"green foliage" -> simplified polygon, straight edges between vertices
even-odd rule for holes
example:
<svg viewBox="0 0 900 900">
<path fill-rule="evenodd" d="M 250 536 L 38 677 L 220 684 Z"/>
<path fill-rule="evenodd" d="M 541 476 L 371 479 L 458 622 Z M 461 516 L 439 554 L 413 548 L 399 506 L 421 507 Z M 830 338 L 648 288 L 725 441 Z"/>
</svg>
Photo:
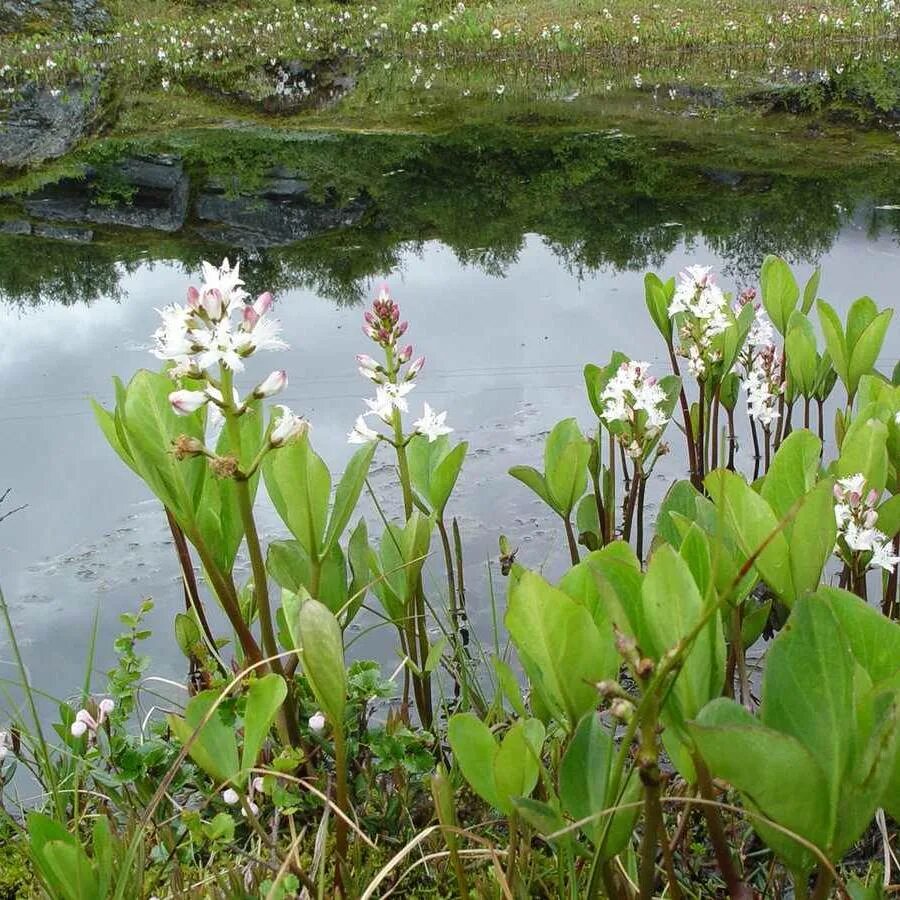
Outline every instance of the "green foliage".
<svg viewBox="0 0 900 900">
<path fill-rule="evenodd" d="M 900 736 L 900 697 L 895 686 L 882 697 L 866 667 L 881 675 L 878 658 L 872 659 L 868 642 L 880 630 L 891 644 L 896 644 L 898 627 L 880 617 L 876 627 L 862 604 L 837 591 L 823 592 L 797 601 L 787 627 L 769 650 L 760 714 L 756 718 L 730 700 L 714 700 L 689 728 L 702 756 L 714 773 L 728 780 L 740 791 L 749 808 L 760 815 L 753 828 L 798 874 L 808 871 L 816 861 L 808 849 L 766 823 L 768 819 L 813 843 L 830 859 L 836 859 L 857 840 L 884 797 L 894 770 Z M 783 790 L 789 779 L 794 789 Z M 840 608 L 840 621 L 833 608 Z"/>
</svg>

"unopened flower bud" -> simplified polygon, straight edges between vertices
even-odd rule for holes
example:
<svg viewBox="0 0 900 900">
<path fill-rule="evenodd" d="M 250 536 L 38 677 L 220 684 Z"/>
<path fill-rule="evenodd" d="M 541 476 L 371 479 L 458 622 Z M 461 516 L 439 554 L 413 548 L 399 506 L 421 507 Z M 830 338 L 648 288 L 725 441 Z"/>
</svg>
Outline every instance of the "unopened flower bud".
<svg viewBox="0 0 900 900">
<path fill-rule="evenodd" d="M 399 337 L 403 335 L 407 331 L 409 322 L 405 320 L 399 323 L 396 328 L 396 336 Z"/>
<path fill-rule="evenodd" d="M 232 788 L 228 788 L 223 792 L 222 797 L 223 801 L 228 805 L 236 805 L 240 800 L 238 793 Z"/>
<path fill-rule="evenodd" d="M 425 363 L 425 356 L 420 356 L 411 363 L 406 374 L 406 380 L 411 380 L 416 377 L 423 367 Z"/>
<path fill-rule="evenodd" d="M 196 287 L 190 286 L 187 291 L 187 302 L 189 307 L 196 310 L 200 304 L 200 292 Z"/>
<path fill-rule="evenodd" d="M 409 361 L 412 357 L 413 349 L 412 345 L 408 345 L 398 354 L 398 363 L 402 365 Z"/>
<path fill-rule="evenodd" d="M 873 509 L 869 509 L 866 513 L 864 519 L 864 524 L 867 529 L 870 529 L 874 527 L 878 519 L 878 515 L 877 511 Z"/>
<path fill-rule="evenodd" d="M 644 657 L 639 660 L 635 668 L 635 674 L 640 678 L 646 678 L 653 673 L 655 666 L 654 660 Z"/>
<path fill-rule="evenodd" d="M 273 294 L 270 292 L 265 292 L 260 294 L 252 307 L 257 317 L 261 317 L 266 314 L 271 307 L 274 300 Z"/>
<path fill-rule="evenodd" d="M 326 722 L 325 716 L 318 710 L 314 715 L 310 717 L 308 723 L 310 730 L 318 734 L 324 730 Z"/>
<path fill-rule="evenodd" d="M 865 503 L 870 509 L 874 508 L 878 501 L 879 497 L 879 493 L 873 488 L 868 492 Z"/>
<path fill-rule="evenodd" d="M 205 405 L 209 399 L 208 395 L 203 391 L 194 391 L 185 389 L 181 389 L 170 393 L 168 397 L 170 403 L 175 413 L 180 416 L 186 416 L 191 414 Z"/>
<path fill-rule="evenodd" d="M 861 495 L 859 491 L 852 490 L 849 495 L 849 504 L 852 508 L 856 508 L 859 506 L 861 499 Z"/>
<path fill-rule="evenodd" d="M 98 706 L 101 716 L 101 720 L 110 714 L 115 709 L 115 702 L 110 698 L 105 698 L 99 702 Z"/>
<path fill-rule="evenodd" d="M 285 370 L 275 370 L 254 389 L 254 396 L 258 398 L 264 398 L 274 396 L 284 389 L 288 380 Z"/>
<path fill-rule="evenodd" d="M 634 709 L 633 704 L 627 700 L 622 698 L 618 698 L 610 705 L 610 711 L 613 716 L 626 723 L 631 719 Z"/>
<path fill-rule="evenodd" d="M 211 320 L 218 321 L 221 317 L 223 309 L 223 300 L 221 292 L 217 287 L 204 290 L 200 301 L 203 308 Z"/>
<path fill-rule="evenodd" d="M 839 483 L 835 483 L 833 488 L 833 492 L 835 499 L 841 501 L 845 498 L 846 493 L 844 489 Z"/>
<path fill-rule="evenodd" d="M 252 791 L 259 793 L 263 792 L 264 786 L 264 780 L 262 776 L 255 776 L 251 783 L 251 787 Z"/>
</svg>

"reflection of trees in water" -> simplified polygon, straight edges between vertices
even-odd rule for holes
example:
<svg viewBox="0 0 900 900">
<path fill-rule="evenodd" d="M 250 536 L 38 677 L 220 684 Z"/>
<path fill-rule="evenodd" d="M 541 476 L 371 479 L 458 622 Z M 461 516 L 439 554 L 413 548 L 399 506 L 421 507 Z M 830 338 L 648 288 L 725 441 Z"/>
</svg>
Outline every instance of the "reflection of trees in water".
<svg viewBox="0 0 900 900">
<path fill-rule="evenodd" d="M 510 129 L 470 130 L 440 137 L 349 136 L 325 142 L 275 143 L 257 136 L 222 157 L 219 139 L 201 138 L 185 157 L 194 177 L 216 177 L 220 158 L 242 175 L 242 189 L 257 188 L 274 162 L 308 175 L 319 197 L 330 187 L 339 198 L 367 197 L 367 211 L 359 224 L 287 245 L 262 249 L 230 248 L 195 240 L 190 222 L 183 237 L 100 231 L 95 244 L 72 244 L 25 237 L 0 237 L 0 295 L 8 303 L 23 306 L 44 302 L 72 303 L 119 295 L 121 277 L 149 260 L 171 260 L 196 273 L 202 258 L 241 257 L 250 293 L 303 287 L 341 304 L 360 302 L 374 276 L 397 269 L 403 256 L 436 239 L 450 248 L 461 263 L 500 277 L 518 259 L 526 234 L 537 233 L 572 273 L 581 278 L 601 268 L 626 269 L 659 268 L 679 243 L 704 241 L 725 262 L 728 275 L 740 284 L 754 279 L 763 256 L 772 251 L 796 260 L 815 260 L 828 250 L 853 211 L 869 236 L 900 232 L 900 216 L 876 214 L 868 197 L 896 199 L 896 166 L 846 163 L 828 168 L 798 163 L 786 171 L 776 146 L 771 159 L 760 158 L 759 147 L 746 163 L 734 148 L 705 147 L 702 153 L 687 146 L 605 135 L 536 134 Z M 730 167 L 716 168 L 717 159 L 726 159 Z"/>
</svg>

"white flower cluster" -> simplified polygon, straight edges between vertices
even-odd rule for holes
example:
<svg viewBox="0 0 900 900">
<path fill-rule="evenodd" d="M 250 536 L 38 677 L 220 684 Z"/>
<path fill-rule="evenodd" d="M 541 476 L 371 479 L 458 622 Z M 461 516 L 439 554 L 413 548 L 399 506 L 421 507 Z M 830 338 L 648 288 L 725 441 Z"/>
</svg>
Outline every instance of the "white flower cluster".
<svg viewBox="0 0 900 900">
<path fill-rule="evenodd" d="M 248 801 L 247 805 L 251 813 L 254 817 L 258 816 L 260 811 L 259 806 L 253 801 L 254 793 L 263 793 L 264 787 L 264 779 L 260 776 L 256 776 L 249 782 L 248 793 Z M 240 803 L 240 795 L 234 788 L 228 788 L 222 793 L 222 798 L 225 803 L 232 806 Z M 241 813 L 245 818 L 248 812 L 244 808 Z"/>
<path fill-rule="evenodd" d="M 752 362 L 742 385 L 747 395 L 747 406 L 749 416 L 760 423 L 764 428 L 768 428 L 779 418 L 778 401 L 783 388 L 778 372 L 774 345 L 768 344 L 752 357 Z"/>
<path fill-rule="evenodd" d="M 163 325 L 155 333 L 154 355 L 160 359 L 174 362 L 173 377 L 191 375 L 199 378 L 204 371 L 220 363 L 235 372 L 244 370 L 244 359 L 258 350 L 286 350 L 287 344 L 280 339 L 281 323 L 267 315 L 273 301 L 272 295 L 267 292 L 260 295 L 252 305 L 243 302 L 248 295 L 239 276 L 239 263 L 232 269 L 226 258 L 219 268 L 203 261 L 204 284 L 200 289 L 189 287 L 186 306 L 174 304 L 159 310 Z M 232 318 L 237 311 L 239 322 Z"/>
<path fill-rule="evenodd" d="M 680 273 L 673 299 L 669 307 L 669 317 L 682 316 L 679 332 L 682 342 L 681 354 L 687 358 L 690 373 L 697 378 L 704 378 L 709 364 L 717 361 L 718 354 L 710 349 L 713 338 L 727 329 L 730 323 L 726 296 L 715 283 L 715 276 L 710 267 L 694 265 L 688 267 Z"/>
<path fill-rule="evenodd" d="M 99 702 L 96 719 L 88 710 L 83 708 L 78 710 L 70 729 L 72 736 L 78 738 L 89 732 L 94 736 L 108 716 L 116 708 L 113 699 L 105 698 Z"/>
<path fill-rule="evenodd" d="M 851 553 L 872 552 L 868 566 L 877 566 L 889 572 L 893 571 L 900 558 L 892 552 L 890 538 L 875 527 L 878 519 L 877 504 L 880 495 L 873 489 L 866 492 L 866 480 L 862 472 L 852 476 L 839 479 L 834 487 L 835 503 L 835 516 L 838 528 L 838 544 L 835 549 L 838 554 L 842 552 L 841 541 Z"/>
<path fill-rule="evenodd" d="M 383 438 L 382 434 L 367 424 L 366 418 L 374 417 L 387 425 L 392 425 L 395 411 L 408 412 L 407 396 L 416 386 L 414 380 L 424 366 L 425 358 L 421 356 L 411 362 L 413 347 L 409 344 L 393 356 L 397 341 L 406 332 L 407 322 L 400 322 L 399 309 L 384 285 L 373 304 L 372 310 L 365 312 L 363 331 L 371 339 L 390 353 L 389 358 L 397 362 L 391 372 L 370 356 L 361 354 L 356 357 L 360 374 L 376 384 L 376 397 L 364 400 L 368 410 L 357 418 L 353 428 L 348 434 L 348 444 L 364 444 Z M 430 443 L 454 430 L 445 423 L 447 412 L 436 413 L 426 401 L 422 417 L 412 424 L 416 432 L 427 436 Z M 408 364 L 405 373 L 400 370 Z"/>
<path fill-rule="evenodd" d="M 204 390 L 175 390 L 168 396 L 171 406 L 177 415 L 188 416 L 209 403 L 217 415 L 230 405 L 238 415 L 245 410 L 237 392 L 227 402 L 207 371 L 220 364 L 232 372 L 243 371 L 245 359 L 257 351 L 287 349 L 287 344 L 280 338 L 281 324 L 268 314 L 274 299 L 270 292 L 261 293 L 253 304 L 245 302 L 248 295 L 240 278 L 239 263 L 232 268 L 227 257 L 218 268 L 204 261 L 202 265 L 204 282 L 201 288 L 188 288 L 186 306 L 173 304 L 158 311 L 163 325 L 154 333 L 155 345 L 152 352 L 157 358 L 175 363 L 169 373 L 174 378 L 189 377 L 210 382 Z M 280 406 L 282 413 L 270 437 L 272 446 L 276 447 L 310 427 L 305 420 L 295 415 L 285 406 Z M 259 399 L 271 397 L 282 391 L 288 383 L 285 370 L 275 370 L 255 387 L 248 398 Z"/>
<path fill-rule="evenodd" d="M 623 439 L 628 453 L 635 458 L 642 454 L 645 443 L 658 435 L 668 423 L 668 416 L 664 409 L 667 396 L 656 378 L 647 374 L 651 364 L 646 362 L 627 361 L 622 363 L 603 391 L 600 398 L 604 405 L 601 417 L 605 422 L 624 422 L 627 427 Z"/>
</svg>

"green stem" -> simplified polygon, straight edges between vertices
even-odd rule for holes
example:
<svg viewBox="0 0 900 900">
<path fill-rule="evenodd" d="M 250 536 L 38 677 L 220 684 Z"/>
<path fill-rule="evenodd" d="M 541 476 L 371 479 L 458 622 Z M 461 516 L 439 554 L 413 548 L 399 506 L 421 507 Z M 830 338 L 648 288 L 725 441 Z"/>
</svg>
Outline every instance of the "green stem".
<svg viewBox="0 0 900 900">
<path fill-rule="evenodd" d="M 658 700 L 654 697 L 648 705 L 646 718 L 641 725 L 641 744 L 639 752 L 640 777 L 644 787 L 644 804 L 643 831 L 640 854 L 639 880 L 640 896 L 641 900 L 651 900 L 655 883 L 657 840 L 662 822 L 662 812 L 660 802 L 660 775 L 658 763 L 658 751 L 656 743 L 656 731 L 659 709 Z"/>
<path fill-rule="evenodd" d="M 332 723 L 334 727 L 334 743 L 336 778 L 336 802 L 339 809 L 349 817 L 350 813 L 348 797 L 346 744 L 342 723 Z M 343 890 L 344 880 L 343 876 L 347 861 L 348 845 L 348 826 L 343 817 L 338 816 L 336 824 L 336 850 L 335 885 L 338 896 L 346 896 Z"/>
<path fill-rule="evenodd" d="M 255 602 L 259 616 L 263 647 L 272 671 L 284 678 L 284 673 L 274 629 L 266 570 L 252 507 L 249 482 L 240 476 L 233 481 L 252 570 Z M 222 367 L 222 389 L 224 404 L 224 411 L 232 452 L 240 464 L 242 447 L 241 442 L 240 423 L 232 402 L 232 372 Z M 289 698 L 282 706 L 281 713 L 283 737 L 293 746 L 299 742 L 299 732 L 294 705 Z"/>
<path fill-rule="evenodd" d="M 564 522 L 567 540 L 572 566 L 577 565 L 580 561 L 580 557 L 573 527 L 569 516 L 564 516 Z"/>
</svg>

